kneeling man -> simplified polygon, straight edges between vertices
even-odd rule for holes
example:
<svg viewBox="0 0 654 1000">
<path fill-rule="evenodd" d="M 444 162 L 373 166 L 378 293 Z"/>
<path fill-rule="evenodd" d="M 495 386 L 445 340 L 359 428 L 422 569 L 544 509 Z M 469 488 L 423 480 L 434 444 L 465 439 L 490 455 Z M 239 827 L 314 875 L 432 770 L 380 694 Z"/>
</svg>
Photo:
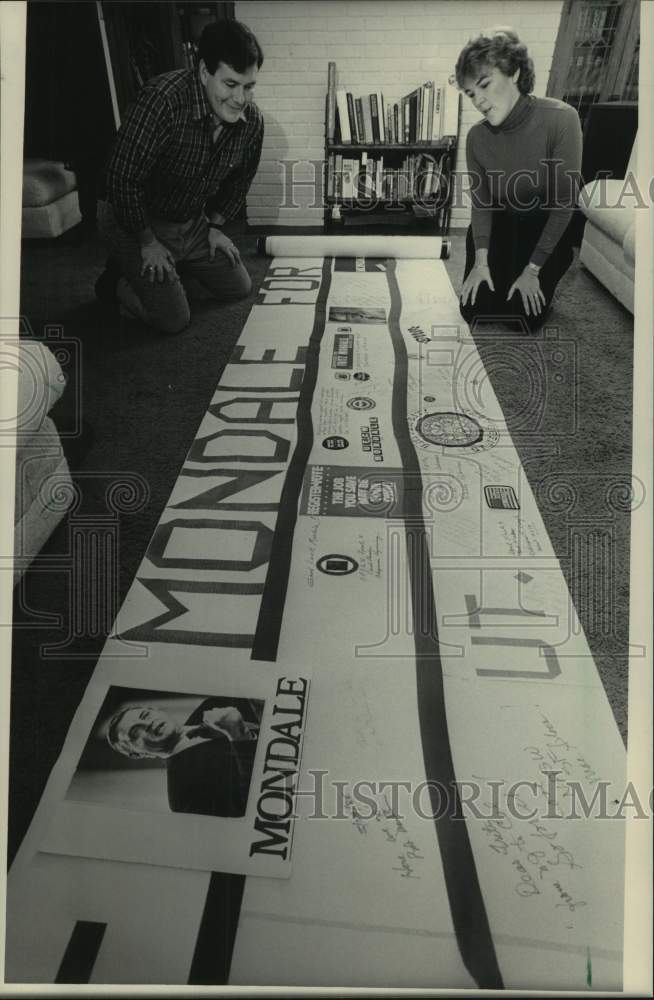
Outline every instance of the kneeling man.
<svg viewBox="0 0 654 1000">
<path fill-rule="evenodd" d="M 191 276 L 219 301 L 247 296 L 252 284 L 238 251 L 221 227 L 238 213 L 259 165 L 264 129 L 263 118 L 252 97 L 263 54 L 254 34 L 241 22 L 225 20 L 208 25 L 200 36 L 198 69 L 175 70 L 153 78 L 143 88 L 121 124 L 107 170 L 105 199 L 98 206 L 98 227 L 111 255 L 107 269 L 95 285 L 100 300 L 120 302 L 126 311 L 162 332 L 179 333 L 191 319 L 188 301 L 180 276 Z"/>
</svg>

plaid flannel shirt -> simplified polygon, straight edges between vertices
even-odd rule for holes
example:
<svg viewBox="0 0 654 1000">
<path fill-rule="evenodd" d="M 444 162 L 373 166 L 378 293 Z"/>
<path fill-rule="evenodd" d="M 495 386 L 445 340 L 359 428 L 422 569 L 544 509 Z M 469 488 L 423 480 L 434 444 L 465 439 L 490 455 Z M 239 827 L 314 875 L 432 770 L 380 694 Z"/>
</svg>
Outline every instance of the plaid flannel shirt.
<svg viewBox="0 0 654 1000">
<path fill-rule="evenodd" d="M 264 130 L 263 116 L 255 104 L 249 102 L 244 109 L 245 120 L 225 125 L 214 144 L 213 137 L 216 122 L 196 71 L 184 69 L 165 73 L 148 82 L 126 114 L 118 134 L 106 173 L 106 198 L 113 206 L 119 224 L 130 233 L 147 228 L 150 218 L 181 222 L 197 217 L 202 212 L 218 212 L 226 218 L 233 218 L 242 206 L 259 164 Z"/>
</svg>

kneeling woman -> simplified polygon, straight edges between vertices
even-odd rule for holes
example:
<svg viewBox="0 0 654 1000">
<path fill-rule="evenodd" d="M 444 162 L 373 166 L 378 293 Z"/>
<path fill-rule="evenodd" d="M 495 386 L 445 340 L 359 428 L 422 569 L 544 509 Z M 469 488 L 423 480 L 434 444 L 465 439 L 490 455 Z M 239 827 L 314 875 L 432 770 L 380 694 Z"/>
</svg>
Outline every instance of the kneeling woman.
<svg viewBox="0 0 654 1000">
<path fill-rule="evenodd" d="M 519 316 L 522 326 L 534 331 L 543 323 L 558 282 L 573 260 L 571 222 L 577 197 L 582 145 L 581 125 L 576 109 L 558 100 L 531 96 L 535 78 L 533 64 L 526 47 L 511 29 L 498 29 L 470 41 L 459 55 L 455 70 L 456 82 L 484 117 L 468 132 L 466 152 L 472 202 L 471 225 L 467 234 L 465 274 L 460 300 L 461 313 L 470 325 L 477 319 L 513 319 Z"/>
</svg>

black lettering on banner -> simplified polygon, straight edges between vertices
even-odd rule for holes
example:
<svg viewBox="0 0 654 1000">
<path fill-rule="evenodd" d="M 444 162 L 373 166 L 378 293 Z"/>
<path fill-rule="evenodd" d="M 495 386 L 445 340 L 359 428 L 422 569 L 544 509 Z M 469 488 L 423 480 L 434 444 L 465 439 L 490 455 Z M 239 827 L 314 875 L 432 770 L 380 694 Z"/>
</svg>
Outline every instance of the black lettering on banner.
<svg viewBox="0 0 654 1000">
<path fill-rule="evenodd" d="M 252 350 L 251 346 L 237 344 L 234 348 L 229 360 L 228 364 L 243 364 L 247 365 L 258 364 L 292 364 L 305 365 L 307 357 L 307 347 L 303 345 L 297 348 L 295 358 L 283 359 L 277 359 L 278 348 L 270 348 L 264 349 L 262 357 L 258 358 L 245 358 L 244 354 L 246 350 Z"/>
<path fill-rule="evenodd" d="M 297 774 L 297 770 L 290 770 L 286 772 L 281 769 L 277 769 L 274 774 L 269 777 L 262 780 L 261 787 L 261 795 L 265 792 L 278 792 L 285 796 L 288 792 L 293 790 L 294 780 Z M 289 776 L 291 780 L 287 783 Z"/>
<path fill-rule="evenodd" d="M 476 595 L 465 594 L 465 601 L 468 614 L 469 624 L 470 628 L 482 628 L 481 615 L 496 616 L 539 617 L 546 617 L 546 613 L 541 610 L 533 610 L 521 608 L 495 607 L 479 607 Z"/>
<path fill-rule="evenodd" d="M 106 923 L 79 920 L 74 924 L 74 929 L 63 957 L 54 983 L 70 984 L 75 983 L 88 983 L 107 927 Z"/>
<path fill-rule="evenodd" d="M 301 290 L 317 290 L 320 286 L 320 281 L 305 277 L 301 278 L 285 277 L 274 277 L 263 280 L 263 286 L 269 289 L 280 289 L 292 291 Z"/>
<path fill-rule="evenodd" d="M 476 672 L 479 676 L 505 678 L 544 679 L 553 679 L 562 674 L 555 648 L 542 639 L 499 636 L 478 636 L 473 634 L 470 641 L 474 645 L 484 645 L 498 648 L 507 647 L 512 649 L 521 648 L 537 648 L 546 661 L 546 669 L 541 671 L 519 669 L 517 670 L 510 667 L 496 668 L 476 668 Z M 477 595 L 465 594 L 465 600 L 471 628 L 481 628 L 480 615 L 496 616 L 547 617 L 543 610 L 528 610 L 520 608 L 500 608 L 479 607 Z"/>
<path fill-rule="evenodd" d="M 520 638 L 497 636 L 480 636 L 472 635 L 471 639 L 472 645 L 484 645 L 496 647 L 525 648 L 537 648 L 546 661 L 546 669 L 541 671 L 519 670 L 506 667 L 500 669 L 484 668 L 477 668 L 476 673 L 480 676 L 506 678 L 544 679 L 553 679 L 561 675 L 561 667 L 555 649 L 543 640 L 535 638 Z"/>
<path fill-rule="evenodd" d="M 125 957 L 123 952 L 128 932 L 132 957 L 140 956 L 141 982 L 155 982 L 161 971 L 161 956 L 153 943 L 152 912 L 172 901 L 164 886 L 160 893 L 155 869 L 142 865 L 121 865 L 107 878 L 91 878 L 88 859 L 48 854 L 31 886 L 30 896 L 41 891 L 41 907 L 38 920 L 32 919 L 20 935 L 14 929 L 10 960 L 5 969 L 6 981 L 26 981 L 25 962 L 29 969 L 39 969 L 33 980 L 64 985 L 106 982 L 107 969 L 123 969 Z M 180 912 L 197 914 L 198 903 L 201 913 L 188 979 L 188 983 L 212 985 L 228 983 L 229 974 L 245 879 L 242 874 L 214 873 L 206 877 L 207 892 L 193 879 L 176 882 L 182 890 L 176 901 Z M 56 931 L 37 955 L 41 937 L 54 923 Z M 115 904 L 118 897 L 129 916 L 129 933 Z M 58 990 L 58 996 L 71 996 L 74 990 Z M 89 991 L 75 991 L 79 996 L 89 996 Z"/>
<path fill-rule="evenodd" d="M 290 820 L 282 821 L 277 821 L 276 817 L 264 820 L 257 816 L 254 822 L 255 830 L 269 839 L 251 844 L 250 856 L 256 853 L 277 855 L 285 861 L 288 851 L 288 840 L 290 829 Z"/>
<path fill-rule="evenodd" d="M 315 290 L 305 290 L 299 289 L 290 294 L 285 290 L 266 288 L 264 281 L 255 301 L 256 305 L 276 306 L 277 305 L 314 305 L 316 302 L 316 297 Z"/>
<path fill-rule="evenodd" d="M 321 278 L 322 269 L 320 265 L 300 268 L 290 265 L 271 267 L 269 274 L 274 277 L 291 277 L 309 275 L 317 278 Z"/>
<path fill-rule="evenodd" d="M 138 577 L 138 582 L 163 604 L 166 610 L 148 621 L 128 629 L 120 634 L 118 638 L 143 642 L 166 642 L 176 644 L 209 646 L 250 649 L 255 637 L 249 633 L 209 632 L 198 627 L 194 629 L 191 621 L 185 629 L 167 628 L 169 624 L 184 615 L 192 615 L 192 609 L 173 595 L 179 593 L 215 595 L 217 606 L 222 595 L 239 595 L 246 599 L 255 599 L 259 604 L 264 585 L 257 583 L 238 583 L 230 582 L 220 583 L 196 582 L 166 579 L 151 579 Z M 207 620 L 224 621 L 226 616 L 221 615 L 218 608 L 208 617 L 206 613 L 206 602 L 203 604 L 201 625 L 206 626 Z"/>
<path fill-rule="evenodd" d="M 175 519 L 157 526 L 146 555 L 147 559 L 156 567 L 168 569 L 174 568 L 204 569 L 249 572 L 269 561 L 273 531 L 264 523 L 237 520 Z M 213 531 L 256 532 L 256 539 L 250 560 L 238 559 L 206 559 L 165 556 L 165 550 L 175 529 Z"/>
<path fill-rule="evenodd" d="M 299 745 L 300 737 L 299 731 L 297 734 L 292 732 L 293 727 L 298 725 L 298 721 L 292 721 L 287 723 L 281 723 L 278 725 L 272 725 L 271 730 L 287 738 L 294 743 L 296 747 Z"/>
<path fill-rule="evenodd" d="M 302 716 L 304 712 L 304 702 L 305 704 L 308 685 L 308 680 L 304 678 L 300 678 L 296 680 L 290 680 L 285 677 L 279 679 L 276 691 L 276 695 L 293 695 L 298 699 L 299 705 L 295 710 Z M 278 711 L 286 711 L 285 706 L 275 706 L 273 715 Z"/>
<path fill-rule="evenodd" d="M 279 762 L 285 764 L 289 763 L 293 765 L 297 765 L 299 740 L 295 740 L 280 736 L 275 738 L 269 743 L 266 754 L 266 761 L 265 772 L 269 769 L 268 764 L 272 762 Z M 274 746 L 276 752 L 271 752 Z M 288 752 L 279 752 L 284 750 Z"/>
<path fill-rule="evenodd" d="M 255 301 L 256 305 L 312 305 L 316 303 L 321 286 L 321 273 L 316 269 L 306 269 L 304 274 L 300 274 L 298 269 L 293 269 L 298 273 L 290 274 L 291 268 L 276 269 L 272 268 L 265 277 L 261 285 Z M 311 277 L 306 272 L 307 270 L 311 270 Z"/>
<path fill-rule="evenodd" d="M 279 469 L 271 470 L 254 470 L 221 469 L 214 470 L 210 473 L 230 480 L 212 487 L 184 501 L 174 504 L 171 509 L 209 510 L 214 509 L 251 511 L 255 510 L 264 511 L 273 511 L 278 509 L 278 502 L 253 502 L 241 501 L 237 503 L 223 503 L 226 498 L 247 490 L 275 476 L 280 476 L 283 470 Z M 188 477 L 193 475 L 193 471 L 188 472 L 182 469 L 182 476 Z M 203 475 L 207 475 L 207 470 L 202 470 Z"/>
<path fill-rule="evenodd" d="M 292 792 L 276 789 L 272 791 L 264 791 L 260 797 L 257 805 L 259 817 L 266 821 L 283 822 L 291 817 L 293 810 L 293 797 Z M 264 805 L 268 800 L 272 801 L 271 809 L 267 809 Z M 275 808 L 281 803 L 282 809 Z"/>
<path fill-rule="evenodd" d="M 285 860 L 288 849 L 288 840 L 291 834 L 290 818 L 292 817 L 295 786 L 299 768 L 300 745 L 305 715 L 308 682 L 306 678 L 290 679 L 285 677 L 278 680 L 273 714 L 291 715 L 295 717 L 272 727 L 279 735 L 271 739 L 266 748 L 263 772 L 265 776 L 262 781 L 256 807 L 257 813 L 254 824 L 254 830 L 269 839 L 253 841 L 250 848 L 250 856 L 257 853 L 274 854 Z M 282 698 L 290 700 L 291 704 L 277 701 Z M 296 734 L 291 731 L 293 727 L 297 727 Z"/>
<path fill-rule="evenodd" d="M 298 403 L 297 395 L 291 397 L 284 397 L 277 400 L 260 399 L 256 397 L 237 397 L 218 404 L 211 404 L 208 410 L 213 416 L 227 423 L 295 424 L 295 417 L 272 417 L 273 409 L 278 404 Z M 231 417 L 224 414 L 227 407 L 244 404 L 253 407 L 259 403 L 254 416 L 249 417 L 239 416 Z"/>
<path fill-rule="evenodd" d="M 284 464 L 288 459 L 290 448 L 290 441 L 271 432 L 263 430 L 231 429 L 225 429 L 203 438 L 196 438 L 189 451 L 187 461 L 202 463 L 237 462 L 268 463 L 266 462 Z M 257 438 L 267 442 L 274 442 L 274 449 L 272 454 L 263 455 L 241 454 L 217 455 L 207 454 L 206 449 L 212 442 L 224 438 L 232 438 L 241 439 Z M 211 474 L 192 470 L 184 470 L 184 474 L 192 475 Z"/>
<path fill-rule="evenodd" d="M 216 391 L 233 392 L 233 391 L 260 392 L 272 392 L 299 391 L 302 384 L 304 372 L 304 368 L 293 368 L 287 385 L 279 386 L 239 386 L 218 384 Z"/>
</svg>

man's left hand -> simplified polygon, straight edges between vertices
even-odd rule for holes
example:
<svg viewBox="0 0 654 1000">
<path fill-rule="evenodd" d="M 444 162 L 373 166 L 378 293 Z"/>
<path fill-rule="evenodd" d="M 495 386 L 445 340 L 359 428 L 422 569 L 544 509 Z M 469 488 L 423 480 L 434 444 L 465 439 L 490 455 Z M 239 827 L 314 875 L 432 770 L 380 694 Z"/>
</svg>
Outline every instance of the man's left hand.
<svg viewBox="0 0 654 1000">
<path fill-rule="evenodd" d="M 209 252 L 211 260 L 215 259 L 216 250 L 222 252 L 228 259 L 233 268 L 237 267 L 241 262 L 239 251 L 229 238 L 221 229 L 209 228 L 208 233 L 208 238 L 210 250 Z"/>
<path fill-rule="evenodd" d="M 507 296 L 507 301 L 509 301 L 516 290 L 520 293 L 525 311 L 528 316 L 533 313 L 534 316 L 540 314 L 545 304 L 545 296 L 541 289 L 538 276 L 533 269 L 526 267 L 512 285 Z"/>
</svg>

